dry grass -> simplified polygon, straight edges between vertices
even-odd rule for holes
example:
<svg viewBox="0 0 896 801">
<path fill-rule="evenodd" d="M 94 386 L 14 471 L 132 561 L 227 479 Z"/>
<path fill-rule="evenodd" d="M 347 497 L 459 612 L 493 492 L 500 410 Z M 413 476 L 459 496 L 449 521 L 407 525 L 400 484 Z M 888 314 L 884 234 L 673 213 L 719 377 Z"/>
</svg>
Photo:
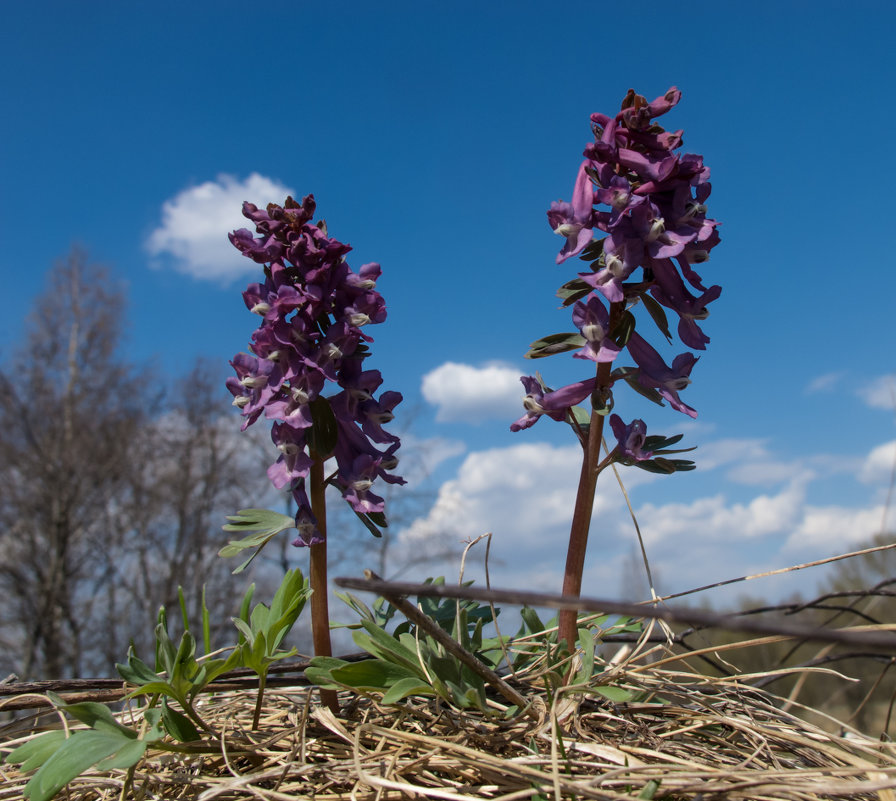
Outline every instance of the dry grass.
<svg viewBox="0 0 896 801">
<path fill-rule="evenodd" d="M 312 799 L 319 800 L 416 798 L 451 799 L 656 799 L 876 799 L 896 801 L 896 744 L 878 742 L 846 728 L 835 736 L 784 711 L 780 699 L 749 687 L 734 678 L 714 679 L 654 666 L 637 659 L 622 665 L 608 665 L 600 680 L 635 691 L 638 701 L 615 705 L 588 688 L 569 688 L 550 699 L 536 679 L 512 682 L 539 714 L 509 720 L 456 710 L 432 700 L 412 699 L 399 706 L 383 706 L 374 699 L 344 694 L 339 718 L 318 704 L 315 690 L 299 686 L 268 692 L 260 727 L 252 731 L 253 691 L 229 691 L 206 697 L 201 709 L 219 736 L 191 746 L 186 754 L 152 750 L 133 771 L 84 774 L 59 795 L 71 801 L 94 799 Z M 27 776 L 3 765 L 1 799 L 20 799 Z M 125 723 L 140 726 L 138 711 L 122 712 Z M 34 735 L 36 731 L 3 744 L 4 753 Z"/>
</svg>

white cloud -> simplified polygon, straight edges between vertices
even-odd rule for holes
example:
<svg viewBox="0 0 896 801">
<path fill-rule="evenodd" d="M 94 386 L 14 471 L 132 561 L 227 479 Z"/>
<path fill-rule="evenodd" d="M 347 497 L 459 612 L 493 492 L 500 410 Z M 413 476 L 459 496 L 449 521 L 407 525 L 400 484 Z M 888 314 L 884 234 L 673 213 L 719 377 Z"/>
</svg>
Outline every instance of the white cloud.
<svg viewBox="0 0 896 801">
<path fill-rule="evenodd" d="M 487 531 L 513 532 L 514 543 L 536 541 L 547 526 L 568 519 L 574 502 L 581 450 L 578 445 L 558 447 L 540 443 L 527 443 L 507 448 L 498 448 L 469 454 L 459 468 L 457 477 L 444 483 L 428 516 L 417 520 L 400 534 L 400 541 L 409 547 L 414 543 L 431 537 L 448 538 L 459 541 L 478 536 Z"/>
<path fill-rule="evenodd" d="M 478 423 L 491 419 L 506 419 L 509 423 L 523 414 L 521 399 L 526 394 L 520 382 L 521 371 L 507 364 L 495 362 L 486 364 L 480 367 L 454 362 L 446 362 L 423 376 L 421 391 L 426 401 L 437 407 L 436 420 L 440 422 L 459 422 Z"/>
<path fill-rule="evenodd" d="M 891 374 L 882 376 L 868 383 L 857 391 L 858 396 L 869 406 L 875 408 L 893 410 L 896 406 L 896 376 Z"/>
<path fill-rule="evenodd" d="M 697 462 L 701 470 L 708 470 L 730 464 L 740 464 L 746 461 L 753 461 L 767 458 L 769 454 L 765 446 L 765 441 L 760 439 L 751 439 L 727 438 L 700 444 L 697 450 L 690 456 L 683 457 L 690 458 Z M 688 446 L 684 441 L 675 447 Z"/>
<path fill-rule="evenodd" d="M 738 576 L 769 571 L 848 551 L 879 532 L 884 506 L 817 505 L 811 498 L 813 483 L 828 475 L 810 467 L 815 456 L 798 463 L 777 463 L 758 441 L 726 441 L 711 448 L 715 465 L 731 465 L 731 454 L 747 452 L 758 459 L 737 470 L 755 469 L 756 476 L 741 474 L 741 486 L 733 487 L 727 474 L 710 480 L 708 485 L 727 489 L 708 493 L 698 480 L 685 488 L 686 475 L 672 491 L 685 493 L 689 500 L 642 502 L 649 492 L 636 487 L 648 481 L 657 481 L 657 491 L 668 493 L 665 482 L 677 481 L 623 468 L 621 477 L 630 491 L 652 568 L 660 577 L 659 592 L 678 592 Z M 430 511 L 397 534 L 399 548 L 424 549 L 427 543 L 459 543 L 489 531 L 494 533 L 490 559 L 493 585 L 559 591 L 580 465 L 579 446 L 558 447 L 542 443 L 527 444 L 468 453 L 454 478 L 443 484 Z M 586 593 L 600 597 L 615 597 L 625 576 L 619 571 L 637 541 L 625 504 L 609 471 L 599 481 L 586 568 Z M 810 596 L 820 575 L 817 571 L 799 571 L 796 578 L 769 579 L 760 590 L 735 584 L 730 601 L 747 591 L 779 598 L 797 589 Z M 865 465 L 881 467 L 896 447 L 895 441 L 873 450 Z M 763 471 L 784 478 L 771 490 L 750 489 Z M 447 562 L 438 573 L 456 574 L 456 564 Z"/>
<path fill-rule="evenodd" d="M 401 449 L 399 453 L 401 468 L 398 472 L 409 481 L 415 481 L 426 478 L 434 472 L 443 462 L 460 455 L 466 451 L 467 447 L 462 441 L 438 437 L 419 438 L 410 433 L 402 433 L 401 438 Z"/>
<path fill-rule="evenodd" d="M 866 458 L 859 472 L 859 478 L 866 483 L 881 483 L 890 481 L 896 462 L 896 439 L 875 447 Z"/>
<path fill-rule="evenodd" d="M 722 494 L 697 499 L 689 503 L 670 503 L 661 505 L 645 504 L 636 510 L 648 543 L 656 543 L 666 540 L 683 544 L 709 540 L 732 541 L 762 537 L 787 531 L 799 521 L 801 509 L 805 501 L 805 481 L 795 480 L 775 495 L 761 494 L 746 503 L 729 503 Z"/>
<path fill-rule="evenodd" d="M 816 377 L 806 386 L 805 390 L 806 394 L 814 394 L 832 391 L 845 375 L 843 372 L 831 372 Z"/>
<path fill-rule="evenodd" d="M 194 278 L 226 283 L 245 274 L 258 271 L 258 266 L 233 247 L 228 238 L 229 233 L 238 228 L 255 228 L 241 213 L 242 203 L 247 200 L 262 208 L 270 202 L 281 202 L 293 191 L 278 182 L 253 172 L 247 179 L 240 181 L 233 176 L 222 174 L 218 178 L 181 191 L 163 204 L 161 212 L 162 222 L 148 237 L 144 246 L 153 257 L 168 257 L 173 268 Z"/>
<path fill-rule="evenodd" d="M 806 554 L 811 558 L 820 558 L 837 553 L 844 553 L 867 542 L 876 534 L 880 532 L 884 513 L 884 506 L 878 506 L 867 509 L 858 509 L 830 505 L 821 507 L 807 506 L 802 510 L 802 518 L 785 542 L 784 550 L 788 552 L 798 552 Z"/>
</svg>

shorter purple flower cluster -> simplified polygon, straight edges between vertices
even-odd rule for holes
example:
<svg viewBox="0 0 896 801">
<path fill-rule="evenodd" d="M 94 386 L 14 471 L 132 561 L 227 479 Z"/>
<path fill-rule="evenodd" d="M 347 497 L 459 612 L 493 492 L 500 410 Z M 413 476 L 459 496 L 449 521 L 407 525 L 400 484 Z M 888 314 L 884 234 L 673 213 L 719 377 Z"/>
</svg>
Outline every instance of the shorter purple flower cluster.
<svg viewBox="0 0 896 801">
<path fill-rule="evenodd" d="M 640 301 L 650 305 L 652 317 L 665 325 L 661 305 L 678 313 L 678 335 L 684 346 L 704 351 L 709 340 L 697 323 L 708 316 L 707 305 L 721 295 L 720 286 L 706 287 L 693 265 L 706 261 L 719 239 L 716 221 L 706 216 L 711 184 L 701 155 L 675 153 L 682 145 L 682 131 L 666 132 L 653 121 L 676 105 L 682 94 L 674 87 L 651 103 L 630 89 L 616 117 L 597 113 L 590 115 L 595 140 L 587 145 L 577 174 L 571 202 L 553 202 L 547 216 L 552 229 L 567 240 L 557 258 L 558 264 L 575 255 L 592 260 L 591 271 L 582 272 L 571 284 L 577 293 L 572 316 L 581 337 L 567 336 L 568 348 L 581 346 L 574 356 L 600 364 L 612 363 L 625 348 L 638 367 L 612 371 L 608 385 L 597 388 L 594 380 L 580 382 L 549 392 L 533 377 L 524 377 L 526 414 L 511 426 L 514 431 L 530 427 L 543 413 L 562 421 L 571 407 L 596 390 L 605 391 L 621 376 L 670 403 L 672 407 L 694 418 L 697 412 L 681 401 L 679 394 L 690 382 L 689 376 L 697 358 L 688 352 L 676 356 L 671 365 L 633 329 L 633 317 L 627 331 L 611 330 L 611 316 L 604 304 L 621 310 Z M 619 421 L 612 427 L 631 439 L 631 431 Z M 604 238 L 592 243 L 594 230 L 606 233 Z M 640 266 L 643 275 L 633 276 Z"/>
<path fill-rule="evenodd" d="M 237 374 L 225 382 L 244 418 L 243 430 L 263 415 L 273 422 L 272 439 L 281 454 L 267 472 L 275 487 L 289 489 L 297 505 L 296 524 L 299 534 L 293 545 L 308 545 L 323 541 L 304 485 L 314 459 L 336 458 L 336 472 L 330 480 L 359 515 L 382 514 L 385 500 L 370 490 L 377 477 L 389 483 L 406 483 L 391 472 L 397 465 L 398 437 L 383 430 L 383 425 L 393 419 L 393 408 L 403 399 L 399 392 L 386 391 L 374 397 L 382 382 L 380 371 L 361 368 L 372 338 L 361 331 L 367 325 L 381 322 L 387 317 L 383 298 L 374 288 L 382 269 L 372 262 L 353 272 L 343 258 L 352 248 L 328 236 L 325 223 L 311 224 L 316 202 L 310 194 L 300 204 L 288 197 L 283 207 L 270 203 L 264 211 L 249 202 L 243 204 L 243 214 L 255 224 L 257 237 L 245 228 L 230 234 L 230 241 L 247 257 L 264 266 L 265 282 L 251 284 L 242 295 L 248 309 L 263 319 L 251 338 L 250 353 L 240 353 L 230 362 Z M 334 382 L 341 390 L 326 399 L 322 393 L 327 382 Z M 336 434 L 335 439 L 315 433 L 327 429 Z M 326 453 L 318 452 L 327 439 Z"/>
</svg>

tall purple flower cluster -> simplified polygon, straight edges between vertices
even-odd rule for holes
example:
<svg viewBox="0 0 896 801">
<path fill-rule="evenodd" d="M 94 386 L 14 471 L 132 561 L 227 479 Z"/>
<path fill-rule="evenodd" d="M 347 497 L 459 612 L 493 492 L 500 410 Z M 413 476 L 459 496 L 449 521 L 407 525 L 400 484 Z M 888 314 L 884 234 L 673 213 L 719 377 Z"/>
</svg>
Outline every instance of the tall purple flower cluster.
<svg viewBox="0 0 896 801">
<path fill-rule="evenodd" d="M 615 117 L 597 113 L 590 115 L 594 140 L 586 146 L 570 201 L 553 202 L 547 215 L 552 229 L 566 240 L 556 262 L 579 255 L 591 265 L 560 291 L 567 305 L 573 304 L 573 320 L 579 334 L 554 335 L 533 345 L 532 357 L 576 349 L 575 357 L 601 364 L 612 363 L 625 349 L 637 367 L 615 369 L 599 387 L 597 378 L 550 391 L 533 378 L 524 377 L 526 414 L 511 426 L 515 431 L 533 425 L 544 413 L 559 420 L 593 391 L 607 390 L 621 377 L 650 397 L 667 400 L 673 408 L 695 418 L 697 412 L 681 400 L 679 393 L 691 382 L 689 377 L 697 358 L 689 352 L 676 356 L 671 365 L 634 329 L 635 321 L 628 309 L 641 301 L 666 336 L 670 337 L 662 306 L 678 314 L 678 337 L 689 349 L 704 350 L 709 339 L 698 324 L 708 316 L 707 305 L 720 296 L 720 286 L 706 287 L 694 266 L 706 261 L 719 239 L 716 221 L 707 217 L 707 201 L 711 190 L 709 171 L 700 155 L 680 152 L 683 131 L 667 132 L 654 121 L 677 104 L 682 94 L 674 87 L 651 103 L 630 89 Z M 593 241 L 594 232 L 603 232 L 604 237 Z"/>
<path fill-rule="evenodd" d="M 325 222 L 311 223 L 316 205 L 311 194 L 298 203 L 289 196 L 283 206 L 270 204 L 263 210 L 248 202 L 243 205 L 243 215 L 254 223 L 257 235 L 244 228 L 230 234 L 231 243 L 247 257 L 264 266 L 265 282 L 251 284 L 242 295 L 248 309 L 263 319 L 251 338 L 250 353 L 239 353 L 231 362 L 236 374 L 225 382 L 244 418 L 243 430 L 263 415 L 273 421 L 271 437 L 281 454 L 267 472 L 275 487 L 289 489 L 297 505 L 296 524 L 299 534 L 293 545 L 309 545 L 323 541 L 304 485 L 313 461 L 335 457 L 336 469 L 330 480 L 357 513 L 383 522 L 384 499 L 371 490 L 378 477 L 389 483 L 406 483 L 394 473 L 400 438 L 383 430 L 403 396 L 390 390 L 375 396 L 383 381 L 379 371 L 362 369 L 372 338 L 363 332 L 366 326 L 386 319 L 385 301 L 375 288 L 381 269 L 377 263 L 364 264 L 355 274 L 344 260 L 351 247 L 328 236 Z M 323 393 L 329 381 L 339 390 L 326 398 Z"/>
</svg>

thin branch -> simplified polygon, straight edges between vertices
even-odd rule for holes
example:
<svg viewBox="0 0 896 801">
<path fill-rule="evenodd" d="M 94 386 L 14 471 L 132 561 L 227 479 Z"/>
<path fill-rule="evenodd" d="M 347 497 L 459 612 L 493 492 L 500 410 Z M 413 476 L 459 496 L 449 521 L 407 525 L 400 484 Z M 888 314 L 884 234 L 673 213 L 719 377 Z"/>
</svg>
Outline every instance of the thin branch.
<svg viewBox="0 0 896 801">
<path fill-rule="evenodd" d="M 896 652 L 896 625 L 875 627 L 879 630 L 869 630 L 865 626 L 848 629 L 825 629 L 778 621 L 751 620 L 728 614 L 721 614 L 695 609 L 657 608 L 638 604 L 617 602 L 612 600 L 517 591 L 493 590 L 445 585 L 403 583 L 341 577 L 332 582 L 339 587 L 376 593 L 385 596 L 430 596 L 570 610 L 579 610 L 634 617 L 644 617 L 662 620 L 668 623 L 686 623 L 729 630 L 800 638 L 811 641 L 840 643 L 881 649 L 890 652 Z"/>
</svg>

